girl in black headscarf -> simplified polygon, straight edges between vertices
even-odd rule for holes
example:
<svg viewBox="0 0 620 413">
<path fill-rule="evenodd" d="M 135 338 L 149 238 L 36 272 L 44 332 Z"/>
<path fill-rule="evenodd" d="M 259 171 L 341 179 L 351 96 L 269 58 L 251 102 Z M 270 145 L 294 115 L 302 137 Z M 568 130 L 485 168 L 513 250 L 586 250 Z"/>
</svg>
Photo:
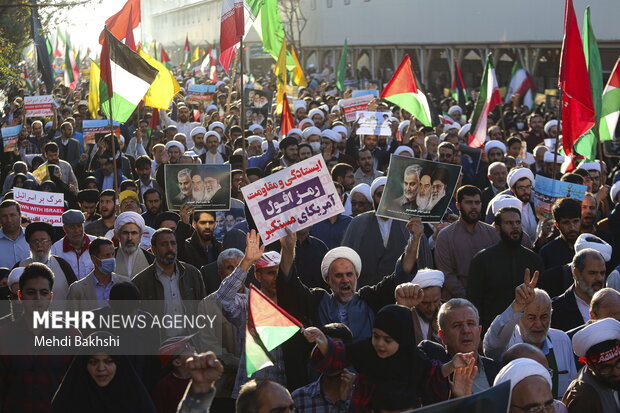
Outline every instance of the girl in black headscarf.
<svg viewBox="0 0 620 413">
<path fill-rule="evenodd" d="M 22 173 L 18 173 L 14 175 L 13 181 L 12 188 L 22 188 L 24 187 L 24 183 L 28 178 Z"/>
<path fill-rule="evenodd" d="M 155 413 L 155 409 L 150 397 L 126 356 L 108 355 L 109 350 L 105 348 L 93 348 L 74 359 L 52 401 L 51 413 Z M 106 332 L 97 332 L 88 337 L 110 338 L 114 336 Z"/>
<path fill-rule="evenodd" d="M 388 305 L 377 313 L 373 327 L 372 338 L 348 345 L 327 338 L 319 329 L 312 327 L 307 328 L 304 333 L 308 341 L 318 344 L 312 353 L 311 364 L 314 369 L 325 374 L 335 374 L 350 365 L 359 373 L 351 399 L 350 412 L 369 412 L 378 386 L 395 385 L 407 387 L 410 391 L 417 407 L 434 403 L 448 399 L 450 395 L 450 385 L 446 377 L 456 369 L 473 364 L 473 354 L 463 355 L 458 353 L 450 362 L 443 365 L 438 361 L 429 359 L 415 344 L 411 310 L 406 307 L 398 305 Z"/>
<path fill-rule="evenodd" d="M 54 192 L 63 193 L 64 195 L 66 209 L 77 208 L 77 198 L 76 196 L 67 183 L 63 180 L 64 178 L 62 175 L 61 170 L 59 166 L 55 165 L 48 164 L 48 172 L 50 180 L 53 182 L 56 188 Z"/>
</svg>

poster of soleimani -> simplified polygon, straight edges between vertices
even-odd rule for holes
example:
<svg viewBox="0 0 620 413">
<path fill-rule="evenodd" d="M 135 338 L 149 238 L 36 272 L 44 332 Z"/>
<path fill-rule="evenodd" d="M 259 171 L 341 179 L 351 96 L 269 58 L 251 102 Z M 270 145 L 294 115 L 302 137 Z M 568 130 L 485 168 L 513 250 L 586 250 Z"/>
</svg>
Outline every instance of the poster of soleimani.
<svg viewBox="0 0 620 413">
<path fill-rule="evenodd" d="M 196 210 L 222 211 L 230 209 L 231 187 L 230 174 L 231 170 L 229 165 L 178 164 L 164 164 L 165 190 L 168 210 L 179 210 L 183 204 L 188 203 L 194 206 Z"/>
<path fill-rule="evenodd" d="M 391 155 L 388 177 L 377 213 L 378 216 L 407 221 L 413 217 L 420 217 L 423 222 L 441 222 L 453 196 L 461 170 L 461 166 L 401 156 Z"/>
</svg>

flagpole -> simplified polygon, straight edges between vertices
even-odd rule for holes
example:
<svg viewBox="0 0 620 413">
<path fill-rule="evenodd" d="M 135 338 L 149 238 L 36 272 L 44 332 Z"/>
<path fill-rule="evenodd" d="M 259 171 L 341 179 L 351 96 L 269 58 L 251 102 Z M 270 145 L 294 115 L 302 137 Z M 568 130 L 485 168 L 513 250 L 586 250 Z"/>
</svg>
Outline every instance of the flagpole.
<svg viewBox="0 0 620 413">
<path fill-rule="evenodd" d="M 559 138 L 562 128 L 562 104 L 563 100 L 562 98 L 563 94 L 562 92 L 562 88 L 559 88 L 559 95 L 560 102 L 558 112 L 558 129 L 555 140 L 555 146 L 553 166 L 552 173 L 552 179 L 556 179 L 557 169 L 557 161 L 559 146 Z"/>
<path fill-rule="evenodd" d="M 245 172 L 247 169 L 247 157 L 246 148 L 245 125 L 246 121 L 245 116 L 244 89 L 244 55 L 243 36 L 240 36 L 239 58 L 240 62 L 240 95 L 241 99 L 240 110 L 240 119 L 242 131 L 242 149 L 244 154 L 243 159 L 242 170 Z"/>
<path fill-rule="evenodd" d="M 112 96 L 108 96 L 109 114 L 109 123 L 111 138 L 111 144 L 113 168 L 113 174 L 114 190 L 117 195 L 117 203 L 118 201 L 118 194 L 119 196 L 118 187 L 117 165 L 116 162 L 116 150 L 114 130 L 112 111 Z M 106 39 L 103 43 L 109 48 L 110 46 Z M 107 30 L 107 26 L 104 26 L 104 30 Z"/>
</svg>

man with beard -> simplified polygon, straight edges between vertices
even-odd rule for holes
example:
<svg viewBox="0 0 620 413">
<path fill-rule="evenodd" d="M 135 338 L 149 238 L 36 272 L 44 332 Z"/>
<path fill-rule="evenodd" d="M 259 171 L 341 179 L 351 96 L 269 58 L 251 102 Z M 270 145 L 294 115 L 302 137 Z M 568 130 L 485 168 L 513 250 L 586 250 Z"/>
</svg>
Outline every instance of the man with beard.
<svg viewBox="0 0 620 413">
<path fill-rule="evenodd" d="M 537 239 L 537 230 L 538 220 L 535 213 L 535 209 L 531 199 L 532 191 L 535 182 L 534 175 L 530 169 L 524 168 L 511 169 L 507 177 L 508 185 L 508 189 L 499 193 L 497 196 L 502 195 L 511 195 L 519 199 L 522 203 L 521 214 L 522 228 L 532 241 Z M 490 223 L 494 222 L 494 214 L 491 208 L 492 201 L 487 208 L 485 222 Z"/>
<path fill-rule="evenodd" d="M 561 234 L 547 243 L 541 248 L 539 253 L 544 262 L 545 268 L 549 269 L 570 262 L 575 254 L 574 248 L 574 244 L 579 234 L 581 223 L 581 206 L 579 202 L 570 198 L 563 198 L 557 200 L 554 204 L 552 209 L 555 225 Z"/>
<path fill-rule="evenodd" d="M 86 277 L 93 269 L 93 264 L 88 250 L 90 243 L 95 237 L 85 233 L 84 228 L 84 223 L 85 219 L 83 213 L 78 210 L 68 210 L 63 213 L 62 217 L 63 229 L 65 236 L 61 239 L 53 244 L 51 249 L 51 253 L 62 258 L 69 263 L 73 269 L 78 280 Z"/>
<path fill-rule="evenodd" d="M 581 203 L 581 234 L 586 233 L 595 235 L 609 243 L 613 243 L 613 236 L 607 231 L 600 228 L 596 221 L 598 215 L 597 202 L 595 196 L 591 193 L 587 192 L 585 195 Z"/>
<path fill-rule="evenodd" d="M 507 189 L 507 176 L 508 172 L 504 163 L 499 161 L 489 164 L 487 172 L 487 177 L 490 185 L 483 190 L 481 194 L 482 207 L 482 211 L 486 211 L 491 200 L 499 193 Z"/>
<path fill-rule="evenodd" d="M 478 168 L 478 172 L 475 179 L 475 185 L 482 189 L 486 188 L 491 185 L 489 174 L 490 176 L 490 166 L 496 162 L 503 163 L 507 149 L 504 143 L 498 140 L 491 140 L 486 143 L 484 149 L 487 158 L 487 162 L 481 160 Z M 506 188 L 502 188 L 493 194 L 495 194 L 505 189 Z M 489 201 L 492 197 L 485 201 L 487 205 Z M 483 194 L 483 202 L 484 200 L 484 192 Z M 487 210 L 484 207 L 483 210 Z"/>
<path fill-rule="evenodd" d="M 205 197 L 206 202 L 215 203 L 225 203 L 228 195 L 223 193 L 217 194 L 217 193 L 221 188 L 221 186 L 217 179 L 209 176 L 206 176 L 203 180 L 204 183 Z"/>
<path fill-rule="evenodd" d="M 430 269 L 421 269 L 417 273 L 411 283 L 400 284 L 395 291 L 396 304 L 402 305 L 411 309 L 412 313 L 415 341 L 417 345 L 423 340 L 429 340 L 439 343 L 440 339 L 438 333 L 437 316 L 441 303 L 441 290 L 445 279 L 444 275 L 441 271 Z M 412 300 L 403 299 L 403 297 L 408 298 Z"/>
<path fill-rule="evenodd" d="M 372 211 L 374 207 L 371 195 L 370 194 L 370 185 L 363 183 L 361 183 L 352 188 L 350 195 L 351 203 L 351 216 L 354 217 L 368 211 Z"/>
<path fill-rule="evenodd" d="M 547 359 L 549 366 L 553 371 L 552 390 L 555 398 L 560 397 L 567 389 L 572 379 L 577 373 L 570 340 L 565 332 L 549 327 L 552 320 L 552 309 L 551 300 L 547 293 L 542 290 L 536 288 L 539 274 L 537 270 L 530 278 L 530 272 L 527 268 L 523 273 L 523 283 L 516 288 L 514 294 L 515 299 L 503 312 L 494 319 L 484 337 L 483 344 L 485 356 L 496 359 L 500 359 L 503 352 L 515 344 L 523 342 L 533 345 L 541 349 Z"/>
<path fill-rule="evenodd" d="M 162 193 L 157 190 L 153 188 L 151 188 L 144 192 L 143 197 L 144 203 L 146 210 L 142 215 L 146 225 L 152 228 L 156 228 L 156 220 L 158 216 L 162 211 L 163 202 L 162 197 Z"/>
<path fill-rule="evenodd" d="M 529 128 L 524 135 L 524 139 L 527 144 L 527 152 L 531 153 L 537 145 L 543 143 L 546 136 L 544 132 L 544 121 L 543 116 L 537 113 L 533 113 L 528 117 Z"/>
<path fill-rule="evenodd" d="M 196 267 L 199 268 L 212 262 L 216 261 L 219 254 L 223 249 L 221 245 L 214 236 L 216 221 L 216 216 L 215 212 L 205 211 L 199 211 L 193 213 L 193 221 L 192 225 L 194 232 L 191 237 L 186 239 L 179 249 L 179 258 L 183 261 L 190 263 Z"/>
<path fill-rule="evenodd" d="M 374 158 L 372 152 L 367 148 L 361 148 L 357 154 L 357 165 L 360 167 L 354 172 L 355 183 L 357 184 L 364 183 L 370 186 L 374 180 L 379 177 L 383 176 L 383 172 L 379 171 L 374 168 Z"/>
<path fill-rule="evenodd" d="M 120 247 L 116 249 L 115 255 L 116 261 L 116 268 L 115 273 L 121 275 L 131 278 L 153 263 L 154 255 L 139 246 L 145 229 L 145 223 L 143 218 L 135 212 L 128 211 L 122 213 L 118 216 L 114 225 L 114 237 L 119 240 Z"/>
<path fill-rule="evenodd" d="M 439 204 L 446 195 L 446 192 L 449 180 L 449 173 L 447 169 L 439 167 L 434 170 L 431 176 L 431 196 L 426 208 L 432 214 L 443 214 L 443 209 L 442 211 Z"/>
<path fill-rule="evenodd" d="M 601 253 L 593 249 L 587 248 L 578 252 L 574 257 L 571 266 L 574 283 L 567 289 L 565 293 L 555 298 L 553 302 L 553 308 L 555 315 L 552 325 L 552 327 L 565 331 L 577 327 L 590 320 L 590 305 L 593 294 L 605 286 L 605 281 L 606 271 L 605 260 Z"/>
<path fill-rule="evenodd" d="M 521 282 L 525 270 L 539 271 L 543 269 L 543 262 L 537 254 L 521 245 L 521 241 L 523 234 L 521 226 L 521 214 L 518 208 L 512 207 L 504 207 L 497 212 L 495 218 L 495 227 L 500 236 L 500 241 L 495 245 L 479 252 L 473 257 L 469 269 L 467 285 L 467 297 L 480 311 L 482 326 L 489 326 L 494 317 L 501 312 L 510 304 L 509 299 L 513 291 Z"/>
<path fill-rule="evenodd" d="M 69 263 L 62 258 L 51 254 L 52 240 L 55 231 L 53 226 L 44 222 L 33 222 L 26 227 L 25 232 L 25 237 L 30 247 L 30 257 L 20 261 L 16 266 L 24 267 L 33 262 L 38 262 L 47 265 L 52 271 L 54 275 L 54 285 L 52 291 L 56 299 L 51 305 L 51 309 L 58 310 L 64 309 L 64 300 L 66 300 L 69 286 L 77 280 L 74 272 Z"/>
<path fill-rule="evenodd" d="M 192 189 L 191 196 L 193 201 L 197 203 L 202 203 L 206 201 L 206 193 L 202 175 L 198 171 L 194 171 L 191 176 L 192 186 L 191 184 Z"/>
<path fill-rule="evenodd" d="M 78 183 L 74 173 L 71 165 L 66 161 L 60 159 L 59 154 L 59 150 L 58 145 L 54 142 L 49 142 L 44 146 L 44 150 L 43 154 L 47 161 L 41 165 L 46 165 L 50 164 L 59 166 L 61 170 L 61 175 L 69 186 L 73 188 L 75 193 L 77 193 Z"/>
<path fill-rule="evenodd" d="M 403 210 L 414 210 L 418 209 L 418 205 L 416 202 L 416 198 L 418 194 L 418 188 L 420 181 L 420 176 L 422 172 L 422 166 L 418 164 L 408 165 L 404 172 L 403 183 L 403 195 L 395 200 Z"/>
<path fill-rule="evenodd" d="M 424 339 L 418 346 L 432 359 L 438 360 L 444 363 L 450 361 L 455 354 L 474 352 L 476 357 L 476 365 L 478 369 L 473 385 L 472 391 L 476 394 L 493 386 L 493 382 L 500 368 L 499 362 L 479 354 L 482 327 L 480 323 L 478 311 L 472 303 L 462 298 L 454 298 L 441 305 L 437 317 L 439 329 L 438 333 L 441 339 L 441 345 Z"/>
<path fill-rule="evenodd" d="M 185 168 L 178 171 L 177 176 L 178 185 L 180 190 L 179 194 L 174 197 L 174 201 L 180 203 L 184 203 L 190 201 L 192 198 L 192 173 L 189 168 Z"/>
<path fill-rule="evenodd" d="M 480 221 L 481 209 L 480 191 L 476 186 L 466 185 L 457 189 L 457 207 L 460 213 L 459 219 L 441 230 L 435 238 L 435 262 L 438 269 L 444 273 L 445 277 L 443 292 L 443 298 L 448 299 L 456 297 L 465 297 L 467 284 L 467 277 L 471 260 L 476 253 L 495 244 L 499 241 L 499 236 L 496 230 L 492 226 Z"/>
<path fill-rule="evenodd" d="M 572 344 L 574 352 L 586 365 L 570 385 L 562 400 L 567 407 L 570 413 L 579 413 L 583 412 L 598 413 L 618 412 L 617 394 L 620 389 L 620 373 L 617 368 L 620 357 L 620 322 L 611 318 L 605 318 L 589 325 L 574 335 Z"/>
<path fill-rule="evenodd" d="M 115 218 L 115 209 L 116 193 L 112 188 L 102 191 L 99 197 L 99 210 L 101 217 L 85 226 L 85 232 L 90 235 L 95 236 L 104 236 L 110 230 L 114 228 Z"/>
<path fill-rule="evenodd" d="M 279 166 L 286 168 L 294 164 L 299 161 L 299 143 L 296 138 L 289 136 L 285 138 L 278 144 L 282 155 L 279 159 L 275 159 L 268 164 L 265 169 L 266 175 L 271 173 L 271 170 Z"/>
<path fill-rule="evenodd" d="M 163 121 L 165 126 L 174 126 L 179 133 L 183 133 L 186 136 L 190 136 L 193 129 L 201 126 L 200 122 L 190 122 L 190 110 L 187 106 L 183 105 L 179 105 L 177 114 L 178 120 L 174 120 L 170 118 L 165 109 L 160 109 L 161 118 Z M 193 140 L 187 141 L 188 149 L 192 149 L 194 145 Z"/>
</svg>

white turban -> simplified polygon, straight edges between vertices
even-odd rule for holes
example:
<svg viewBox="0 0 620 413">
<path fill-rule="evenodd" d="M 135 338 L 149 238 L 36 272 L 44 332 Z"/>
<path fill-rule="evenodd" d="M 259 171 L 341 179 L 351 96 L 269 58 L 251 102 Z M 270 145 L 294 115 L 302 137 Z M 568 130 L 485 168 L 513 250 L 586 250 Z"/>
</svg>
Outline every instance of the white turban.
<svg viewBox="0 0 620 413">
<path fill-rule="evenodd" d="M 505 155 L 507 151 L 506 147 L 504 143 L 498 140 L 490 140 L 485 144 L 484 148 L 486 153 L 488 154 L 488 152 L 492 149 L 496 148 L 500 149 L 503 153 Z"/>
<path fill-rule="evenodd" d="M 605 341 L 612 340 L 620 340 L 620 322 L 612 318 L 605 318 L 587 325 L 573 336 L 572 342 L 574 353 L 579 357 L 585 357 L 589 349 L 594 346 Z"/>
<path fill-rule="evenodd" d="M 329 106 L 326 104 L 322 104 L 324 105 L 319 106 L 319 110 L 320 109 L 324 111 L 329 111 Z"/>
<path fill-rule="evenodd" d="M 459 112 L 462 114 L 463 112 L 462 108 L 460 106 L 456 105 L 452 106 L 448 109 L 448 115 L 452 116 L 454 113 L 458 111 Z"/>
<path fill-rule="evenodd" d="M 549 163 L 553 163 L 555 155 L 549 151 L 546 151 L 544 155 L 544 162 Z M 564 161 L 564 156 L 558 154 L 557 157 L 557 162 L 555 163 L 562 164 Z"/>
<path fill-rule="evenodd" d="M 400 122 L 398 129 L 400 134 L 403 135 L 406 128 L 410 125 L 410 121 L 409 120 L 405 120 L 405 121 Z"/>
<path fill-rule="evenodd" d="M 401 145 L 395 150 L 394 155 L 400 155 L 404 152 L 406 152 L 410 154 L 413 158 L 415 156 L 414 151 L 410 147 L 405 145 Z"/>
<path fill-rule="evenodd" d="M 268 147 L 268 141 L 266 140 L 262 140 L 261 146 L 263 153 L 267 151 Z M 272 142 L 274 146 L 275 150 L 277 150 L 279 149 L 279 145 L 278 141 L 274 140 Z"/>
<path fill-rule="evenodd" d="M 218 107 L 216 105 L 212 104 L 207 106 L 206 111 L 207 114 L 212 111 L 219 111 Z"/>
<path fill-rule="evenodd" d="M 517 198 L 513 196 L 503 194 L 505 195 L 499 195 L 491 201 L 491 209 L 494 215 L 496 213 L 501 209 L 507 207 L 515 207 L 521 211 L 523 205 L 521 201 Z"/>
<path fill-rule="evenodd" d="M 510 362 L 501 369 L 495 378 L 494 382 L 494 386 L 502 383 L 508 381 L 510 382 L 511 392 L 518 383 L 530 376 L 542 376 L 547 382 L 551 388 L 553 386 L 551 376 L 548 370 L 540 363 L 530 358 L 518 358 Z"/>
<path fill-rule="evenodd" d="M 131 223 L 136 225 L 140 228 L 143 233 L 145 229 L 145 222 L 142 216 L 138 213 L 131 211 L 127 211 L 129 212 L 124 212 L 119 215 L 116 219 L 114 225 L 114 229 L 117 234 L 119 233 L 124 225 Z"/>
<path fill-rule="evenodd" d="M 218 88 L 220 87 L 218 86 L 225 85 L 225 82 L 223 81 L 218 81 L 217 83 L 216 81 L 215 87 Z"/>
<path fill-rule="evenodd" d="M 12 269 L 8 277 L 8 286 L 9 288 L 14 284 L 19 282 L 19 280 L 25 269 L 25 267 L 17 267 L 13 269 Z"/>
<path fill-rule="evenodd" d="M 224 132 L 225 128 L 225 125 L 221 122 L 217 121 L 212 123 L 208 126 L 208 130 L 211 131 L 215 129 L 217 127 L 221 128 Z"/>
<path fill-rule="evenodd" d="M 545 134 L 549 134 L 551 128 L 558 125 L 558 121 L 556 120 L 549 120 L 544 126 L 544 130 Z"/>
<path fill-rule="evenodd" d="M 371 197 L 374 196 L 375 191 L 380 187 L 385 185 L 387 181 L 387 177 L 383 176 L 376 178 L 372 183 L 370 187 L 370 191 Z"/>
<path fill-rule="evenodd" d="M 464 138 L 469 132 L 471 128 L 471 124 L 468 123 L 468 124 L 463 125 L 458 132 L 458 136 L 462 138 Z"/>
<path fill-rule="evenodd" d="M 593 162 L 586 162 L 584 161 L 578 165 L 578 169 L 591 170 L 596 170 L 600 172 L 601 172 L 601 167 L 600 163 L 595 161 Z"/>
<path fill-rule="evenodd" d="M 342 142 L 341 141 L 342 137 L 339 133 L 334 131 L 330 129 L 325 129 L 321 134 L 321 138 L 326 138 L 336 143 Z"/>
<path fill-rule="evenodd" d="M 461 125 L 455 122 L 449 122 L 444 125 L 444 131 L 448 131 L 452 129 L 456 129 L 459 130 L 461 129 Z"/>
<path fill-rule="evenodd" d="M 263 127 L 259 124 L 253 124 L 248 127 L 248 128 L 251 132 L 255 132 L 257 130 L 264 131 Z"/>
<path fill-rule="evenodd" d="M 295 134 L 299 135 L 301 137 L 303 134 L 302 130 L 297 128 L 292 128 L 294 129 L 290 129 L 286 134 L 286 136 L 291 136 L 289 135 Z"/>
<path fill-rule="evenodd" d="M 330 112 L 332 113 L 337 111 L 341 111 L 341 107 L 339 105 L 335 105 L 331 108 Z"/>
<path fill-rule="evenodd" d="M 317 108 L 316 108 L 309 110 L 308 116 L 311 120 L 313 117 L 313 116 L 318 115 L 323 119 L 325 118 L 325 116 L 322 110 Z"/>
<path fill-rule="evenodd" d="M 343 133 L 345 138 L 348 134 L 348 132 L 345 126 L 341 125 L 337 125 L 333 127 L 332 130 L 342 135 Z"/>
<path fill-rule="evenodd" d="M 299 128 L 303 128 L 303 127 L 305 124 L 314 125 L 313 121 L 312 120 L 308 118 L 303 118 L 299 123 Z"/>
<path fill-rule="evenodd" d="M 221 138 L 218 132 L 211 130 L 212 131 L 208 131 L 205 135 L 204 138 L 205 144 L 207 141 L 208 137 L 213 136 L 214 136 L 219 140 L 217 141 L 221 143 Z"/>
<path fill-rule="evenodd" d="M 607 263 L 611 258 L 612 253 L 612 249 L 611 245 L 607 243 L 603 240 L 595 235 L 586 233 L 582 233 L 584 234 L 579 235 L 575 242 L 574 247 L 575 253 L 585 249 L 592 249 L 598 251 L 603 257 Z"/>
<path fill-rule="evenodd" d="M 263 139 L 259 136 L 255 135 L 253 135 L 247 138 L 248 144 L 252 144 L 254 142 L 259 141 L 257 142 L 262 142 Z"/>
<path fill-rule="evenodd" d="M 348 247 L 341 246 L 333 249 L 328 252 L 324 257 L 321 264 L 321 272 L 323 278 L 326 282 L 329 271 L 331 264 L 336 260 L 341 258 L 349 260 L 353 265 L 356 271 L 358 276 L 361 272 L 362 266 L 361 258 L 356 251 Z"/>
<path fill-rule="evenodd" d="M 206 132 L 207 132 L 205 128 L 201 126 L 199 126 L 194 128 L 193 128 L 190 133 L 190 138 L 192 138 L 197 134 L 206 134 Z"/>
<path fill-rule="evenodd" d="M 350 197 L 352 197 L 355 193 L 359 193 L 363 195 L 368 201 L 369 202 L 373 202 L 371 194 L 371 189 L 369 185 L 365 183 L 360 183 L 351 189 L 350 193 Z"/>
<path fill-rule="evenodd" d="M 521 179 L 526 178 L 530 179 L 532 186 L 535 182 L 533 172 L 528 168 L 517 168 L 512 170 L 511 170 L 507 177 L 508 187 L 511 188 Z"/>
<path fill-rule="evenodd" d="M 618 181 L 614 183 L 610 189 L 610 195 L 611 199 L 614 204 L 616 203 L 616 198 L 618 194 L 620 191 L 620 181 Z"/>
<path fill-rule="evenodd" d="M 186 151 L 184 146 L 181 142 L 174 140 L 172 141 L 170 141 L 165 144 L 165 150 L 169 150 L 172 146 L 175 146 L 182 152 Z"/>
<path fill-rule="evenodd" d="M 305 101 L 300 99 L 300 100 L 295 101 L 295 102 L 293 105 L 294 112 L 298 111 L 297 110 L 302 108 L 305 109 L 307 108 L 306 102 Z"/>
<path fill-rule="evenodd" d="M 310 126 L 303 131 L 302 135 L 305 140 L 306 140 L 312 135 L 317 135 L 321 136 L 322 132 L 321 131 L 318 127 L 312 126 Z"/>
<path fill-rule="evenodd" d="M 423 269 L 418 271 L 412 281 L 414 284 L 418 284 L 421 288 L 434 287 L 443 287 L 445 279 L 444 273 L 442 271 L 430 269 Z"/>
</svg>

